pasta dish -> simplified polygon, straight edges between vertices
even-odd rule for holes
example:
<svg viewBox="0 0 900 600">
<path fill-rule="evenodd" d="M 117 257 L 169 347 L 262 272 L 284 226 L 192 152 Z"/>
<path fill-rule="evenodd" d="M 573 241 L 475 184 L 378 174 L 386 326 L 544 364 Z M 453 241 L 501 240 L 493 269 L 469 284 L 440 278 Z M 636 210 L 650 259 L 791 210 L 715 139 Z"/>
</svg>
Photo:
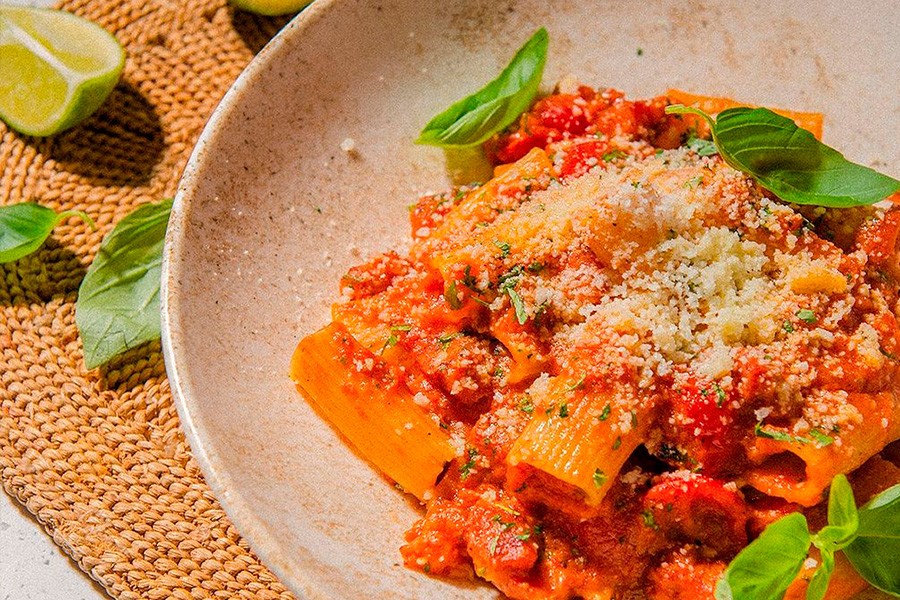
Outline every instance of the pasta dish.
<svg viewBox="0 0 900 600">
<path fill-rule="evenodd" d="M 674 91 L 647 101 L 628 101 L 620 92 L 564 83 L 485 145 L 495 168 L 491 180 L 422 197 L 410 209 L 412 240 L 408 253 L 386 252 L 346 272 L 330 324 L 300 341 L 291 369 L 300 390 L 364 457 L 426 507 L 400 549 L 406 566 L 442 578 L 484 578 L 510 598 L 712 598 L 717 581 L 736 554 L 779 517 L 801 511 L 812 526 L 825 524 L 828 487 L 835 475 L 846 473 L 860 502 L 900 480 L 900 402 L 896 399 L 900 337 L 896 317 L 900 264 L 896 250 L 900 212 L 888 203 L 848 208 L 790 205 L 707 149 L 708 127 L 698 116 L 667 114 L 666 107 L 677 102 L 717 113 L 733 103 Z M 828 597 L 846 599 L 867 585 L 838 555 Z M 788 597 L 803 598 L 815 561 L 811 559 L 788 590 Z M 822 131 L 819 114 L 785 113 L 817 136 Z"/>
</svg>

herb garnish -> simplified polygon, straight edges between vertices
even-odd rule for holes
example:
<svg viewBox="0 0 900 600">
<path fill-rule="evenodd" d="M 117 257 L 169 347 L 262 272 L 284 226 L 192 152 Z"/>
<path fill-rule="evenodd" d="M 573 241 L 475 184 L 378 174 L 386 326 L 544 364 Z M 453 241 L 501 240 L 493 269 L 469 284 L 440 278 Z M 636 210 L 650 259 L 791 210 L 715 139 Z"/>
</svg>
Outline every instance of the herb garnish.
<svg viewBox="0 0 900 600">
<path fill-rule="evenodd" d="M 718 384 L 714 384 L 713 386 L 716 396 L 716 406 L 720 408 L 724 405 L 727 397 L 725 392 L 723 388 Z"/>
<path fill-rule="evenodd" d="M 86 368 L 92 369 L 105 363 L 122 352 L 158 338 L 161 330 L 160 309 L 160 282 L 164 240 L 172 203 L 171 199 L 155 204 L 144 204 L 122 219 L 104 239 L 96 256 L 80 286 L 76 306 L 76 321 L 83 343 Z"/>
<path fill-rule="evenodd" d="M 528 317 L 522 298 L 514 288 L 518 283 L 524 269 L 519 265 L 517 265 L 509 271 L 498 278 L 498 290 L 500 294 L 507 294 L 514 309 L 518 323 L 522 325 L 527 321 Z"/>
<path fill-rule="evenodd" d="M 94 222 L 85 212 L 78 210 L 69 210 L 58 214 L 51 209 L 33 202 L 24 202 L 0 207 L 0 263 L 6 263 L 18 260 L 38 250 L 43 244 L 57 225 L 71 217 L 78 217 L 85 221 L 92 229 L 96 229 Z"/>
<path fill-rule="evenodd" d="M 538 90 L 546 60 L 549 38 L 546 30 L 542 27 L 520 48 L 509 64 L 498 77 L 477 92 L 456 102 L 428 122 L 421 132 L 415 143 L 446 147 L 465 147 L 480 144 L 496 133 L 502 131 L 530 106 Z"/>
<path fill-rule="evenodd" d="M 459 467 L 460 477 L 462 481 L 466 480 L 471 474 L 476 465 L 476 459 L 478 455 L 478 451 L 473 446 L 467 449 L 468 461 Z"/>
<path fill-rule="evenodd" d="M 438 343 L 442 346 L 440 347 L 445 350 L 450 343 L 455 339 L 464 335 L 462 332 L 453 332 L 455 333 L 446 334 L 442 335 L 437 338 Z"/>
<path fill-rule="evenodd" d="M 841 474 L 833 478 L 828 499 L 828 524 L 817 533 L 811 534 L 805 517 L 799 513 L 793 513 L 769 525 L 758 538 L 741 551 L 728 567 L 716 587 L 715 596 L 716 600 L 762 600 L 781 599 L 806 560 L 811 545 L 819 549 L 821 560 L 810 581 L 806 596 L 807 600 L 821 600 L 825 595 L 834 566 L 835 552 L 843 551 L 857 572 L 873 586 L 891 595 L 900 596 L 900 570 L 896 569 L 895 557 L 900 555 L 900 485 L 895 485 L 879 494 L 863 507 L 857 509 L 852 490 L 845 476 Z"/>
<path fill-rule="evenodd" d="M 395 325 L 391 326 L 389 336 L 386 341 L 382 348 L 382 354 L 385 349 L 393 347 L 399 342 L 399 337 L 395 334 L 398 332 L 405 332 L 410 331 L 412 325 L 406 324 L 402 324 L 400 325 Z"/>
<path fill-rule="evenodd" d="M 692 128 L 685 144 L 688 148 L 693 150 L 701 157 L 711 156 L 718 153 L 718 149 L 713 141 L 702 138 L 697 136 L 695 131 Z"/>
<path fill-rule="evenodd" d="M 659 526 L 656 521 L 653 513 L 649 508 L 641 512 L 641 516 L 644 526 L 654 530 L 658 530 Z"/>
<path fill-rule="evenodd" d="M 444 293 L 444 298 L 445 300 L 453 310 L 457 310 L 462 307 L 462 302 L 459 296 L 455 280 L 449 283 Z"/>
<path fill-rule="evenodd" d="M 749 175 L 764 187 L 786 202 L 832 207 L 847 207 L 871 204 L 884 199 L 900 190 L 900 181 L 848 160 L 836 150 L 820 142 L 809 132 L 800 128 L 790 119 L 763 108 L 738 107 L 724 110 L 715 119 L 700 109 L 681 105 L 673 105 L 666 108 L 668 114 L 697 114 L 709 123 L 715 144 L 724 160 L 733 167 Z"/>
<path fill-rule="evenodd" d="M 603 421 L 607 420 L 610 415 L 611 411 L 611 406 L 608 402 L 602 410 L 599 416 L 598 415 L 598 420 Z"/>
<path fill-rule="evenodd" d="M 761 421 L 755 425 L 754 432 L 755 436 L 766 439 L 770 439 L 781 442 L 808 444 L 815 444 L 820 447 L 827 446 L 835 442 L 833 438 L 814 428 L 809 433 L 810 438 L 796 435 L 791 435 L 782 431 L 766 428 Z"/>
<path fill-rule="evenodd" d="M 815 313 L 809 309 L 800 309 L 795 313 L 798 318 L 808 324 L 813 324 L 817 321 Z"/>
<path fill-rule="evenodd" d="M 579 379 L 571 384 L 566 386 L 564 389 L 565 392 L 574 391 L 583 387 L 586 379 L 586 375 L 582 375 Z"/>
</svg>

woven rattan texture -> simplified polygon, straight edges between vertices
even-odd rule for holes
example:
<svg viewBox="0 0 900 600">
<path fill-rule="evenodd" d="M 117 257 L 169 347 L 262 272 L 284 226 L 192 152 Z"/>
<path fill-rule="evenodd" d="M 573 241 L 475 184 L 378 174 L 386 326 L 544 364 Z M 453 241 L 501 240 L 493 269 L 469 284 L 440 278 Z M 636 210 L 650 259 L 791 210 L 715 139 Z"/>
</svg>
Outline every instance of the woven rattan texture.
<svg viewBox="0 0 900 600">
<path fill-rule="evenodd" d="M 123 80 L 99 112 L 83 125 L 55 137 L 41 140 L 21 137 L 0 126 L 0 204 L 34 200 L 58 210 L 77 208 L 89 212 L 99 227 L 94 233 L 76 219 L 60 227 L 40 251 L 15 263 L 0 266 L 0 475 L 4 488 L 32 512 L 64 550 L 115 598 L 292 598 L 288 592 L 248 549 L 208 488 L 180 429 L 158 343 L 135 349 L 99 371 L 86 371 L 74 318 L 77 287 L 105 232 L 137 205 L 172 196 L 193 145 L 217 102 L 256 52 L 286 22 L 235 12 L 222 0 L 95 0 L 63 2 L 62 8 L 81 14 L 114 32 L 129 52 Z"/>
</svg>

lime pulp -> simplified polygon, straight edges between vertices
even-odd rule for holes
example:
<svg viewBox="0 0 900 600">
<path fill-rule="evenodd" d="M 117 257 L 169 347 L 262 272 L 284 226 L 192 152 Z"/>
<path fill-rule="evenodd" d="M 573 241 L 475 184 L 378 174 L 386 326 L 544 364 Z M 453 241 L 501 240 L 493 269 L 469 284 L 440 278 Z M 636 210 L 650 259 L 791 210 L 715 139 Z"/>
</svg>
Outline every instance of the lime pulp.
<svg viewBox="0 0 900 600">
<path fill-rule="evenodd" d="M 45 136 L 60 132 L 81 122 L 98 108 L 116 85 L 124 66 L 125 52 L 114 36 L 96 24 L 68 12 L 17 6 L 0 6 L 0 62 L 4 73 L 0 81 L 0 118 L 13 129 L 26 135 Z"/>
</svg>

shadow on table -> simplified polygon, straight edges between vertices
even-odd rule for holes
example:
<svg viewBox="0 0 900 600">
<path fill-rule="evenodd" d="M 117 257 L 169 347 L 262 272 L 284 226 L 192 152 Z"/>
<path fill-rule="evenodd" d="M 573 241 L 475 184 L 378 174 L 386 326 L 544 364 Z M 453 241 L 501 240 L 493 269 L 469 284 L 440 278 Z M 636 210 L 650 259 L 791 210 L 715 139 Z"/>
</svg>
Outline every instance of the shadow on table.
<svg viewBox="0 0 900 600">
<path fill-rule="evenodd" d="M 28 144 L 47 158 L 55 162 L 56 178 L 71 174 L 86 178 L 91 185 L 120 186 L 139 186 L 148 183 L 156 166 L 162 158 L 165 145 L 160 119 L 154 108 L 134 86 L 123 80 L 96 112 L 84 122 L 59 134 L 46 138 L 24 138 Z"/>
<path fill-rule="evenodd" d="M 253 54 L 257 54 L 295 15 L 290 15 L 271 17 L 262 16 L 239 10 L 233 9 L 232 20 L 234 29 L 240 36 L 247 47 Z"/>
</svg>

